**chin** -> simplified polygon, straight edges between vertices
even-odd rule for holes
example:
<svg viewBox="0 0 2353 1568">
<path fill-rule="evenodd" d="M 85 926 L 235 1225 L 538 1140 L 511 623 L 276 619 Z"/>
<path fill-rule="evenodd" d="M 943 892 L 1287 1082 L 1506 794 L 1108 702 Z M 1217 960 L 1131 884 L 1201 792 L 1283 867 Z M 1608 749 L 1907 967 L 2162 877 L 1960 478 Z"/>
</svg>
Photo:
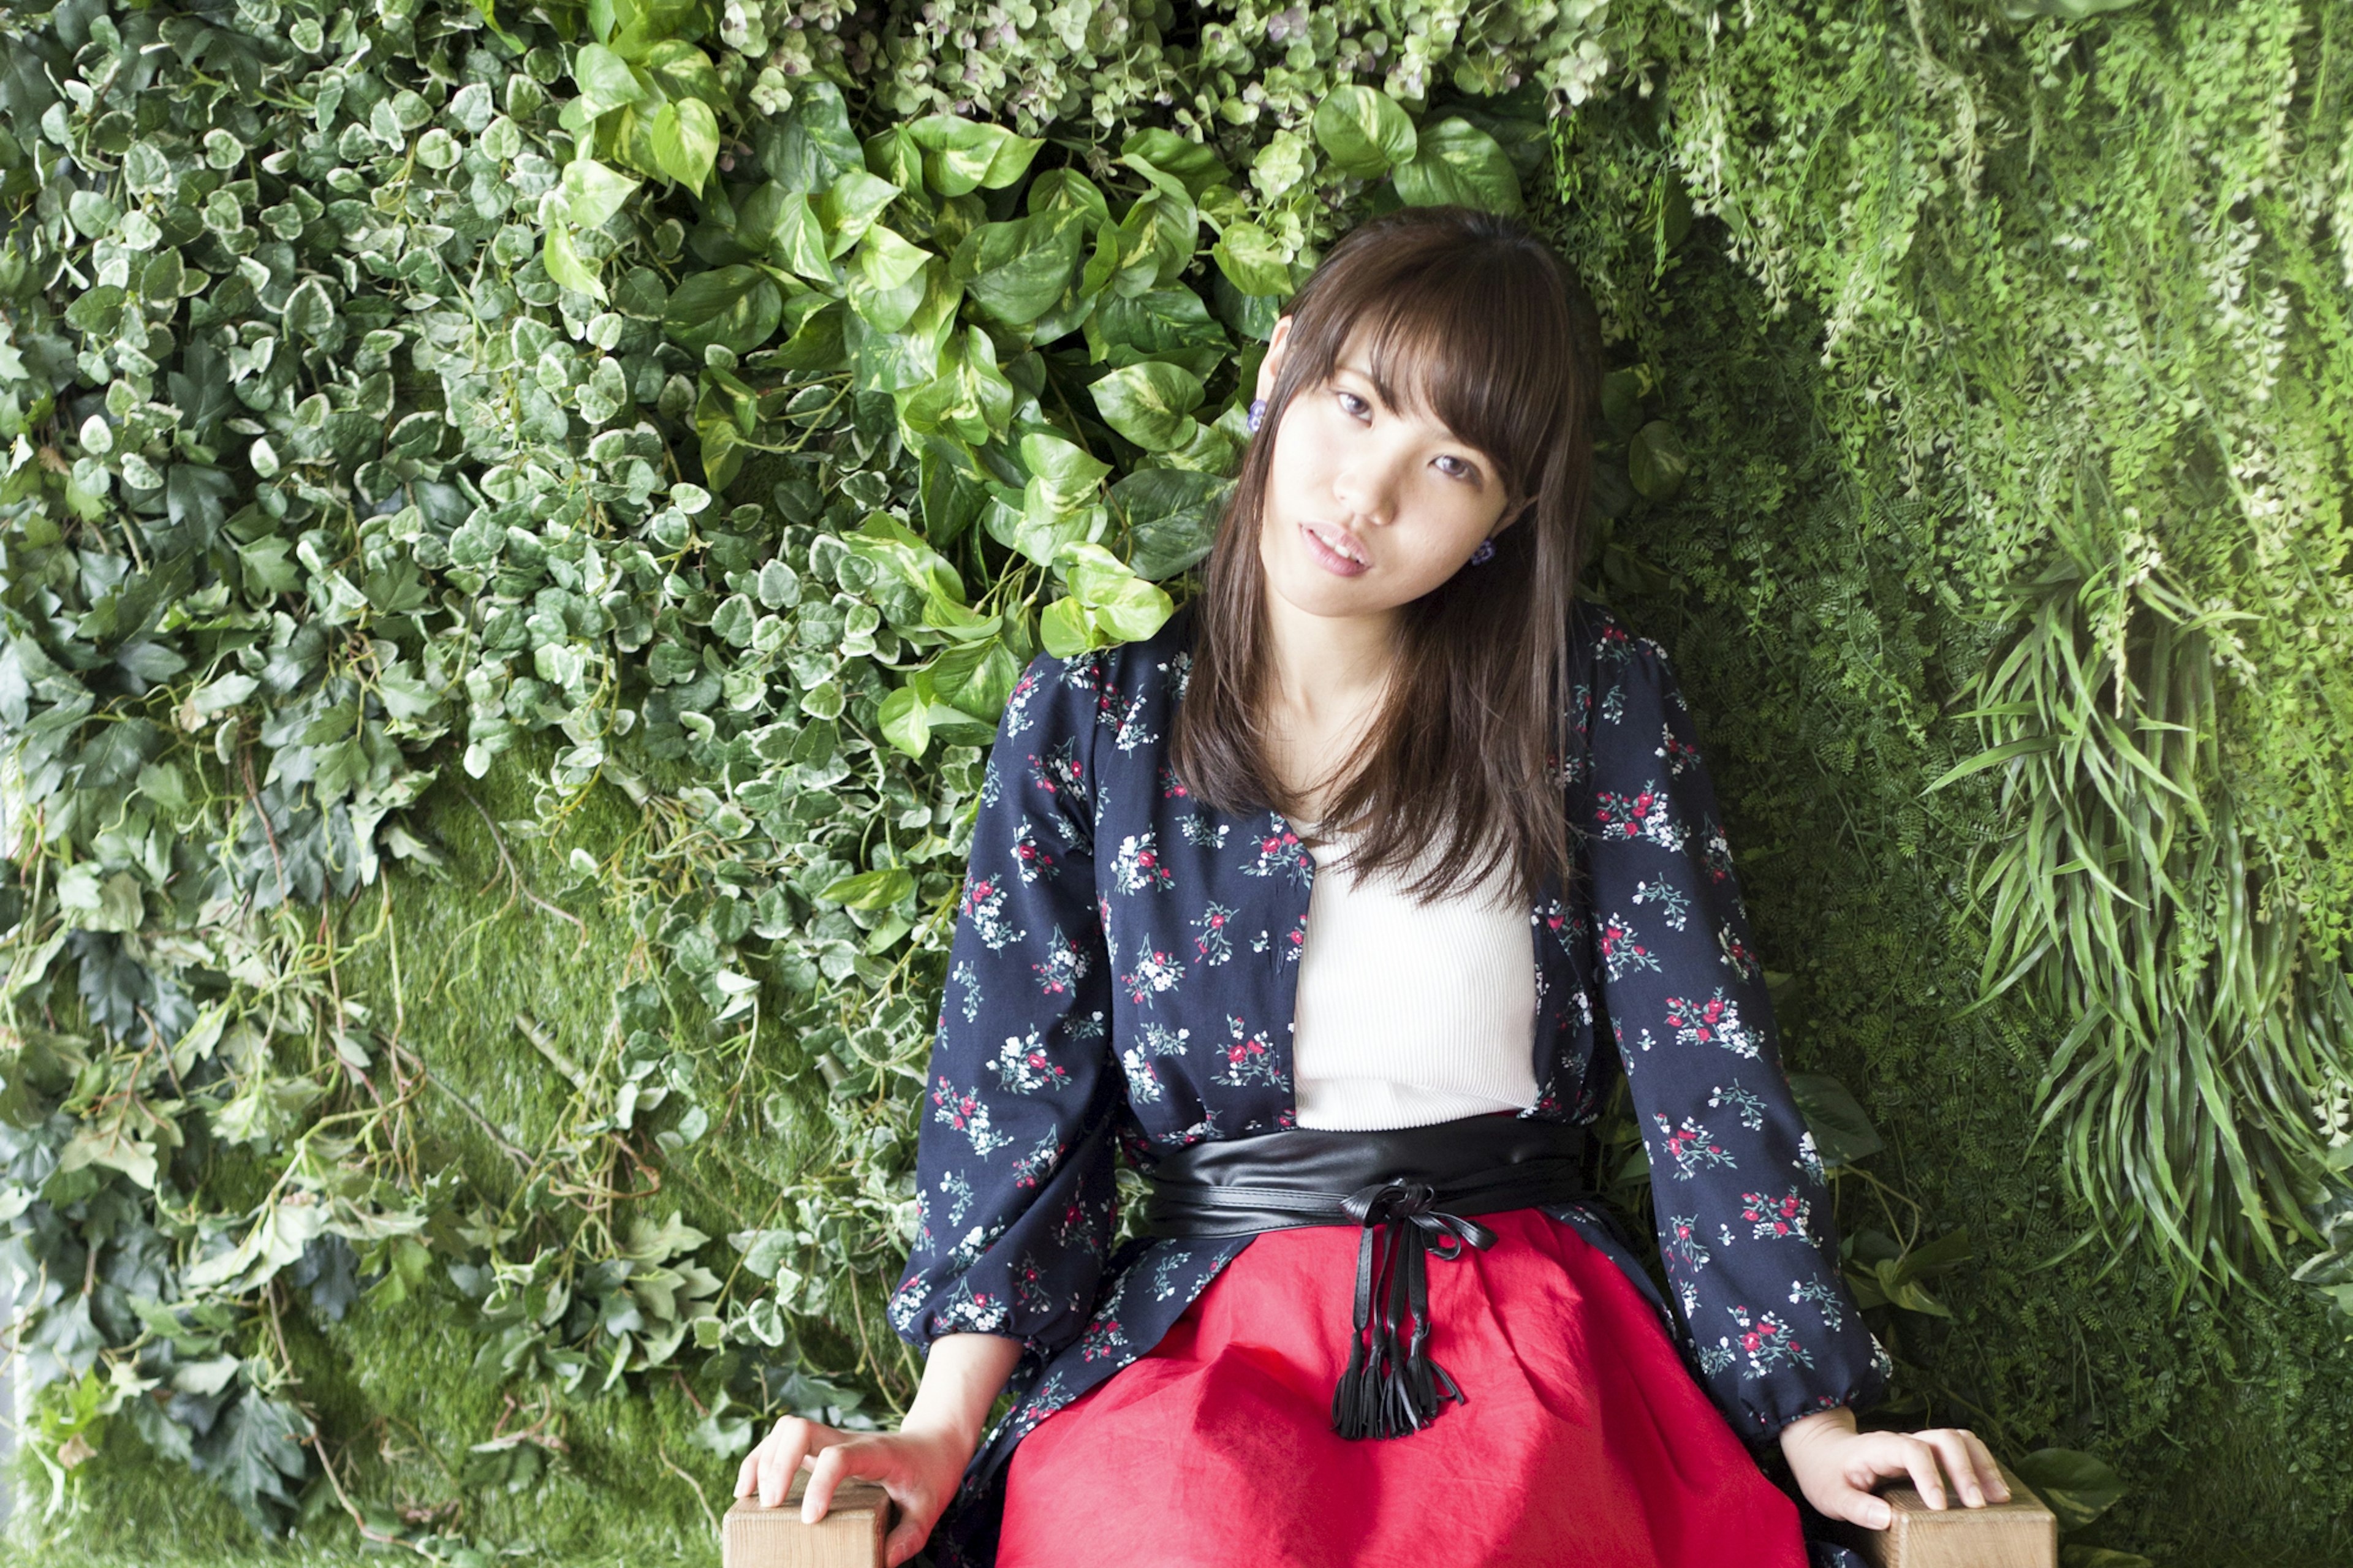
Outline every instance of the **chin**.
<svg viewBox="0 0 2353 1568">
<path fill-rule="evenodd" d="M 1388 585 L 1372 586 L 1363 579 L 1337 580 L 1311 562 L 1288 573 L 1271 574 L 1268 580 L 1270 588 L 1303 614 L 1335 617 L 1364 616 L 1388 610 L 1405 601 L 1390 599 L 1384 590 Z"/>
</svg>

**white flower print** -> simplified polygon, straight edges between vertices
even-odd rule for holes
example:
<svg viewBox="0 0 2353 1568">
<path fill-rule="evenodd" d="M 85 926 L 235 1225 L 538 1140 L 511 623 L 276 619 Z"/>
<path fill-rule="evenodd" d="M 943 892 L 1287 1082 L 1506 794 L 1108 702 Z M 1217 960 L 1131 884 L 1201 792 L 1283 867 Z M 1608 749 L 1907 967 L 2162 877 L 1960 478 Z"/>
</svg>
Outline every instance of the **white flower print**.
<svg viewBox="0 0 2353 1568">
<path fill-rule="evenodd" d="M 1665 1114 L 1654 1112 L 1651 1119 L 1656 1122 L 1665 1153 L 1675 1166 L 1678 1179 L 1691 1179 L 1701 1167 L 1736 1166 L 1734 1156 L 1714 1141 L 1705 1127 L 1686 1116 L 1679 1130 L 1671 1126 Z"/>
<path fill-rule="evenodd" d="M 1065 934 L 1057 924 L 1048 939 L 1046 955 L 1043 961 L 1031 965 L 1043 994 L 1060 995 L 1069 994 L 1089 972 L 1092 961 L 1088 951 Z"/>
<path fill-rule="evenodd" d="M 959 1172 L 950 1171 L 944 1173 L 939 1184 L 939 1191 L 950 1200 L 945 1222 L 951 1226 L 961 1224 L 975 1196 L 972 1184 Z"/>
<path fill-rule="evenodd" d="M 1761 1130 L 1765 1124 L 1765 1102 L 1736 1080 L 1729 1086 L 1717 1086 L 1712 1089 L 1708 1103 L 1711 1108 L 1720 1108 L 1728 1104 L 1736 1108 L 1742 1126 L 1752 1131 Z"/>
<path fill-rule="evenodd" d="M 1662 721 L 1661 727 L 1662 743 L 1652 753 L 1667 761 L 1670 776 L 1680 776 L 1698 761 L 1698 753 L 1695 748 L 1682 742 L 1674 733 L 1672 724 Z"/>
<path fill-rule="evenodd" d="M 936 1311 L 935 1318 L 941 1332 L 963 1331 L 991 1332 L 1003 1328 L 1009 1315 L 1009 1305 L 993 1295 L 973 1291 L 968 1278 L 958 1278 L 948 1299 Z"/>
<path fill-rule="evenodd" d="M 1733 858 L 1725 837 L 1720 826 L 1710 824 L 1703 844 L 1703 863 L 1712 880 L 1722 883 L 1734 875 Z"/>
<path fill-rule="evenodd" d="M 1713 1257 L 1698 1240 L 1698 1217 L 1694 1215 L 1671 1215 L 1667 1225 L 1666 1260 L 1671 1267 L 1679 1262 L 1694 1270 L 1704 1268 Z"/>
<path fill-rule="evenodd" d="M 1220 964 L 1231 959 L 1232 951 L 1227 926 L 1237 910 L 1234 907 L 1209 900 L 1194 922 L 1197 954 L 1205 967 Z"/>
<path fill-rule="evenodd" d="M 1676 1042 L 1681 1045 L 1716 1044 L 1744 1058 L 1758 1058 L 1761 1051 L 1755 1036 L 1742 1024 L 1736 1003 L 1719 986 L 1706 1002 L 1673 996 L 1667 999 L 1668 1022 L 1674 1028 Z"/>
<path fill-rule="evenodd" d="M 1091 1361 L 1112 1354 L 1128 1344 L 1118 1315 L 1129 1276 L 1123 1275 L 1090 1321 L 1080 1341 L 1080 1353 L 1082 1360 Z"/>
<path fill-rule="evenodd" d="M 1166 1300 L 1176 1293 L 1177 1279 L 1190 1259 L 1185 1252 L 1172 1248 L 1163 1254 L 1155 1265 L 1154 1279 L 1154 1293 L 1155 1300 Z"/>
<path fill-rule="evenodd" d="M 1131 1100 L 1139 1104 L 1157 1104 L 1164 1094 L 1156 1073 L 1151 1065 L 1154 1058 L 1184 1056 L 1190 1030 L 1182 1028 L 1174 1029 L 1148 1020 L 1142 1026 L 1140 1042 L 1122 1052 L 1121 1062 L 1128 1082 Z"/>
<path fill-rule="evenodd" d="M 976 1156 L 984 1158 L 1012 1142 L 1010 1136 L 993 1130 L 987 1102 L 979 1092 L 957 1089 L 946 1077 L 938 1077 L 931 1097 L 934 1109 L 933 1121 L 953 1127 L 965 1134 Z"/>
<path fill-rule="evenodd" d="M 1778 1197 L 1758 1193 L 1743 1193 L 1741 1217 L 1753 1225 L 1754 1239 L 1789 1238 L 1810 1241 L 1810 1204 L 1793 1188 Z"/>
<path fill-rule="evenodd" d="M 1720 961 L 1744 979 L 1754 979 L 1762 973 L 1761 963 L 1751 949 L 1736 935 L 1731 923 L 1727 921 L 1721 925 L 1717 933 Z"/>
<path fill-rule="evenodd" d="M 1223 1049 L 1223 1060 L 1212 1076 L 1213 1081 L 1236 1086 L 1258 1083 L 1283 1086 L 1288 1080 L 1277 1064 L 1276 1052 L 1265 1030 L 1249 1032 L 1241 1018 L 1229 1015 L 1227 1019 L 1232 1039 Z"/>
<path fill-rule="evenodd" d="M 1062 1214 L 1051 1232 L 1057 1247 L 1093 1253 L 1099 1251 L 1099 1237 L 1093 1226 L 1090 1224 L 1090 1208 L 1084 1201 L 1075 1197 L 1064 1205 Z"/>
<path fill-rule="evenodd" d="M 1038 1028 L 1032 1026 L 1026 1037 L 1007 1036 L 994 1066 L 1001 1087 L 1009 1092 L 1028 1094 L 1042 1089 L 1060 1090 L 1069 1081 L 1069 1070 L 1050 1059 Z"/>
<path fill-rule="evenodd" d="M 1166 890 L 1175 885 L 1175 879 L 1159 857 L 1154 833 L 1124 836 L 1116 852 L 1112 868 L 1114 888 L 1120 892 L 1132 894 L 1150 890 Z"/>
<path fill-rule="evenodd" d="M 970 1228 L 949 1254 L 950 1260 L 969 1268 L 1005 1229 L 1002 1224 L 987 1226 L 976 1226 Z"/>
<path fill-rule="evenodd" d="M 1609 979 L 1617 980 L 1636 970 L 1659 971 L 1659 960 L 1641 941 L 1630 923 L 1622 916 L 1611 915 L 1601 921 L 1600 946 Z"/>
<path fill-rule="evenodd" d="M 1221 849 L 1226 844 L 1231 825 L 1224 822 L 1212 823 L 1207 816 L 1199 812 L 1193 812 L 1177 818 L 1179 831 L 1187 842 L 1198 847 Z"/>
<path fill-rule="evenodd" d="M 1073 656 L 1063 664 L 1061 681 L 1065 687 L 1077 690 L 1093 692 L 1103 689 L 1105 677 L 1105 649 L 1088 649 Z"/>
<path fill-rule="evenodd" d="M 1671 851 L 1681 851 L 1685 840 L 1685 829 L 1674 817 L 1669 796 L 1655 781 L 1650 781 L 1641 789 L 1626 795 L 1605 791 L 1596 794 L 1596 817 L 1600 825 L 1598 836 L 1604 839 L 1640 839 Z"/>
<path fill-rule="evenodd" d="M 1015 873 L 1024 884 L 1034 884 L 1041 879 L 1060 876 L 1060 867 L 1054 857 L 1039 843 L 1032 825 L 1025 818 L 1015 828 L 1012 858 Z"/>
<path fill-rule="evenodd" d="M 1312 884 L 1314 861 L 1311 856 L 1302 847 L 1297 835 L 1278 814 L 1269 813 L 1269 825 L 1242 846 L 1252 857 L 1238 868 L 1245 875 L 1255 877 L 1287 877 L 1302 887 Z"/>
<path fill-rule="evenodd" d="M 923 1273 L 919 1271 L 905 1278 L 886 1304 L 886 1315 L 895 1330 L 903 1334 L 913 1331 L 922 1301 L 928 1293 L 927 1281 Z"/>
<path fill-rule="evenodd" d="M 1745 1355 L 1748 1363 L 1744 1379 L 1760 1378 L 1785 1361 L 1810 1367 L 1813 1364 L 1810 1353 L 1797 1341 L 1786 1321 L 1774 1312 L 1767 1311 L 1751 1314 L 1744 1303 L 1727 1309 L 1739 1329 L 1738 1334 L 1719 1339 L 1719 1346 L 1731 1353 L 1722 1364 L 1728 1365 L 1738 1356 Z"/>
<path fill-rule="evenodd" d="M 997 1431 L 1017 1437 L 1024 1436 L 1040 1422 L 1068 1403 L 1072 1396 L 1068 1391 L 1064 1373 L 1057 1370 L 1047 1376 L 1029 1398 L 1009 1413 Z M 960 1496 L 973 1485 L 968 1477 L 959 1489 Z M 997 1441 L 997 1434 L 993 1432 L 989 1440 Z"/>
<path fill-rule="evenodd" d="M 1090 805 L 1082 763 L 1077 757 L 1077 737 L 1068 737 L 1049 748 L 1043 759 L 1032 753 L 1027 760 L 1030 783 L 1039 793 L 1063 802 L 1070 810 Z M 1077 843 L 1080 834 L 1065 814 L 1057 812 L 1050 818 L 1068 845 Z"/>
<path fill-rule="evenodd" d="M 1148 943 L 1134 968 L 1121 979 L 1122 984 L 1134 1003 L 1149 1006 L 1155 995 L 1171 991 L 1180 982 L 1185 973 L 1185 965 L 1173 952 L 1149 947 Z"/>
<path fill-rule="evenodd" d="M 1031 696 L 1039 687 L 1039 670 L 1034 666 L 1025 669 L 1008 695 L 1006 714 L 1003 723 L 1005 735 L 1009 738 L 1024 733 L 1037 719 Z"/>
<path fill-rule="evenodd" d="M 1792 1303 L 1811 1302 L 1817 1309 L 1827 1329 L 1835 1331 L 1842 1325 L 1844 1315 L 1839 1292 L 1824 1281 L 1818 1279 L 1801 1281 L 1793 1279 L 1788 1299 Z"/>
<path fill-rule="evenodd" d="M 1657 881 L 1644 880 L 1639 882 L 1630 898 L 1636 904 L 1655 903 L 1662 905 L 1662 918 L 1669 929 L 1680 931 L 1685 929 L 1689 905 L 1688 897 L 1666 879 Z"/>
<path fill-rule="evenodd" d="M 1017 1159 L 1013 1166 L 1014 1185 L 1018 1189 L 1036 1185 L 1050 1176 L 1058 1165 L 1066 1147 L 1056 1132 L 1049 1131 L 1027 1152 Z"/>
<path fill-rule="evenodd" d="M 1046 1268 L 1034 1254 L 1026 1251 L 1021 1254 L 1011 1271 L 1011 1275 L 1017 1303 L 1028 1311 L 1043 1311 L 1051 1305 L 1051 1299 L 1046 1289 Z"/>
<path fill-rule="evenodd" d="M 1145 697 L 1139 693 L 1121 701 L 1114 695 L 1098 716 L 1099 722 L 1113 724 L 1114 745 L 1123 752 L 1133 752 L 1137 746 L 1149 744 L 1160 739 L 1159 733 L 1146 730 L 1144 721 Z"/>
<path fill-rule="evenodd" d="M 993 950 L 1001 950 L 1009 943 L 1020 942 L 1028 935 L 1026 930 L 1016 928 L 1004 916 L 1003 908 L 1008 893 L 1001 881 L 993 876 L 969 876 L 965 886 L 963 913 L 971 922 L 976 933 Z"/>
</svg>

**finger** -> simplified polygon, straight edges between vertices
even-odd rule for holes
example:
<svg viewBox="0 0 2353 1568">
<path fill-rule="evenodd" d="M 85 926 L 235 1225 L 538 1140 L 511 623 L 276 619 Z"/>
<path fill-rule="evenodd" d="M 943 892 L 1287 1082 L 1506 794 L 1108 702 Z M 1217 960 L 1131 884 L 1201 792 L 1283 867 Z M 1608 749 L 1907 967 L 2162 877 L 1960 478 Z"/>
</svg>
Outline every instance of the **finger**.
<svg viewBox="0 0 2353 1568">
<path fill-rule="evenodd" d="M 1820 1510 L 1827 1516 L 1844 1520 L 1870 1530 L 1886 1530 L 1893 1524 L 1893 1507 L 1887 1500 L 1866 1489 L 1850 1486 L 1831 1499 L 1830 1505 Z"/>
<path fill-rule="evenodd" d="M 779 1422 L 761 1448 L 759 1485 L 761 1506 L 770 1508 L 780 1505 L 788 1491 L 791 1479 L 810 1444 L 812 1424 L 801 1417 L 786 1417 Z"/>
<path fill-rule="evenodd" d="M 2002 1479 L 2000 1467 L 1987 1444 L 1973 1432 L 1964 1429 L 1960 1435 L 1964 1438 L 1985 1495 L 1997 1503 L 2010 1501 L 2010 1494 L 2007 1482 Z"/>
<path fill-rule="evenodd" d="M 755 1495 L 758 1488 L 759 1468 L 766 1443 L 765 1439 L 754 1447 L 740 1462 L 733 1495 L 739 1498 Z"/>
<path fill-rule="evenodd" d="M 896 1568 L 913 1559 L 921 1550 L 930 1534 L 933 1520 L 920 1519 L 903 1505 L 899 1509 L 900 1518 L 886 1539 L 884 1555 L 888 1568 Z"/>
<path fill-rule="evenodd" d="M 843 1443 L 827 1447 L 818 1456 L 803 1495 L 802 1519 L 805 1523 L 817 1523 L 824 1518 L 839 1482 L 854 1474 L 865 1474 L 877 1468 L 874 1462 L 880 1456 L 863 1450 L 856 1443 Z M 863 1467 L 855 1462 L 861 1458 L 867 1461 Z"/>
<path fill-rule="evenodd" d="M 1918 1436 L 1934 1449 L 1961 1501 L 1968 1507 L 1983 1507 L 1985 1502 L 1983 1488 L 1977 1473 L 1974 1457 L 1969 1450 L 1965 1434 L 1957 1429 L 1945 1428 L 1923 1432 Z"/>
<path fill-rule="evenodd" d="M 1936 1450 L 1916 1435 L 1902 1437 L 1901 1456 L 1918 1492 L 1931 1510 L 1944 1510 L 1947 1505 L 1945 1484 L 1938 1469 Z"/>
</svg>

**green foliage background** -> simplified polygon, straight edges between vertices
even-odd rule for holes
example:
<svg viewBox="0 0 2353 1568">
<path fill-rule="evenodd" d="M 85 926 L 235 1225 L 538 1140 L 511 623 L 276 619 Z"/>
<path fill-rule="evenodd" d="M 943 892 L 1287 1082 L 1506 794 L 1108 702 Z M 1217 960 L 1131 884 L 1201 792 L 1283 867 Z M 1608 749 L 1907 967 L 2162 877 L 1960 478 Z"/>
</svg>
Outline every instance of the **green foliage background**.
<svg viewBox="0 0 2353 1568">
<path fill-rule="evenodd" d="M 1240 405 L 1281 298 L 1356 216 L 1404 200 L 1525 209 L 1584 272 L 1610 342 L 1595 591 L 1672 649 L 1699 710 L 1794 1068 L 1835 1160 L 1851 1274 L 1901 1366 L 1888 1422 L 1971 1425 L 2059 1497 L 2074 1564 L 2333 1562 L 2353 1553 L 2353 1219 L 2348 1026 L 2346 437 L 2353 174 L 2343 15 L 2328 7 L 2025 0 L 1737 8 L 1670 0 L 1307 6 L 655 4 L 117 6 L 77 0 L 1 17 L 0 265 L 0 722 L 11 736 L 0 1145 L 30 1413 L 19 1541 L 67 1561 L 221 1561 L 272 1536 L 332 1557 L 373 1542 L 459 1562 L 716 1559 L 711 1527 L 757 1423 L 784 1411 L 888 1421 L 917 1370 L 882 1322 L 981 745 L 1027 657 L 1145 635 L 1187 587 L 1241 435 Z"/>
</svg>

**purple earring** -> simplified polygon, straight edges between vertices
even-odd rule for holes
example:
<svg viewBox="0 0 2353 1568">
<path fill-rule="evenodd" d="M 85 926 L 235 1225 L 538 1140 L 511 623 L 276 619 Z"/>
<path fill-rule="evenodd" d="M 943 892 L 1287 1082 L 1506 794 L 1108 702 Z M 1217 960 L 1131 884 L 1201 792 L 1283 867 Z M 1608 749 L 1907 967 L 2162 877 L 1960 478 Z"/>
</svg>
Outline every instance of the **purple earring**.
<svg viewBox="0 0 2353 1568">
<path fill-rule="evenodd" d="M 1484 563 L 1495 554 L 1495 549 L 1492 537 L 1482 540 L 1469 559 L 1472 564 Z"/>
<path fill-rule="evenodd" d="M 1266 406 L 1266 399 L 1261 398 L 1253 401 L 1250 407 L 1247 421 L 1247 428 L 1250 433 L 1254 435 L 1261 427 Z"/>
</svg>

